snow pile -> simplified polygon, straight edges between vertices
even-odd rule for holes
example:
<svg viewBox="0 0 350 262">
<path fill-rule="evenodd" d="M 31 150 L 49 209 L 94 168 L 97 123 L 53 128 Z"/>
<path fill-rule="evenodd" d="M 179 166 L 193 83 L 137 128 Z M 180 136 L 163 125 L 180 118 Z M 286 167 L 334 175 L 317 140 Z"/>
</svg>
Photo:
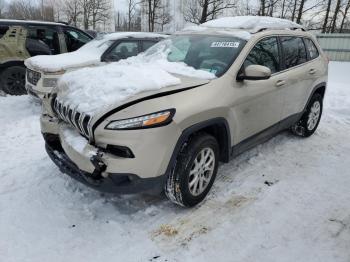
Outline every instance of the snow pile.
<svg viewBox="0 0 350 262">
<path fill-rule="evenodd" d="M 41 55 L 29 58 L 25 61 L 25 65 L 30 68 L 37 69 L 46 72 L 56 72 L 72 68 L 96 65 L 100 63 L 101 56 L 111 45 L 115 41 L 119 39 L 130 37 L 165 38 L 167 37 L 164 35 L 152 33 L 132 32 L 125 32 L 121 33 L 115 33 L 104 35 L 93 40 L 83 46 L 74 52 L 55 55 Z"/>
<path fill-rule="evenodd" d="M 189 31 L 193 32 L 193 31 L 197 32 L 201 32 L 207 30 L 207 28 L 203 26 L 197 25 L 188 25 L 190 26 L 186 26 L 183 30 L 182 28 L 182 31 Z"/>
<path fill-rule="evenodd" d="M 257 31 L 262 28 L 273 29 L 282 29 L 299 28 L 303 28 L 302 26 L 294 22 L 285 19 L 269 17 L 255 16 L 238 16 L 234 17 L 225 17 L 209 21 L 200 25 L 209 28 L 226 28 L 241 29 L 248 30 L 248 29 Z"/>
<path fill-rule="evenodd" d="M 74 129 L 70 127 L 68 125 L 64 127 L 61 134 L 64 136 L 65 140 L 75 151 L 80 153 L 82 154 L 86 153 L 85 154 L 90 157 L 95 153 L 92 151 L 84 152 L 85 149 L 88 143 L 87 139 L 86 139 L 82 136 Z"/>
<path fill-rule="evenodd" d="M 226 30 L 229 28 L 223 28 L 223 29 L 218 31 L 216 30 L 215 32 L 243 39 L 244 40 L 248 40 L 251 38 L 251 34 L 247 31 L 241 30 Z M 207 31 L 212 28 L 201 25 L 191 25 L 186 27 L 181 31 L 184 32 L 202 32 Z"/>
<path fill-rule="evenodd" d="M 58 86 L 59 91 L 57 95 L 58 99 L 72 106 L 76 106 L 78 110 L 92 115 L 114 104 L 119 104 L 131 97 L 139 93 L 146 91 L 157 90 L 169 86 L 181 84 L 181 80 L 171 74 L 176 74 L 203 79 L 212 79 L 216 76 L 209 72 L 202 70 L 197 70 L 182 63 L 168 61 L 167 56 L 170 50 L 164 50 L 167 44 L 160 44 L 145 54 L 130 58 L 119 62 L 93 68 L 85 68 L 64 74 L 59 81 Z"/>
</svg>

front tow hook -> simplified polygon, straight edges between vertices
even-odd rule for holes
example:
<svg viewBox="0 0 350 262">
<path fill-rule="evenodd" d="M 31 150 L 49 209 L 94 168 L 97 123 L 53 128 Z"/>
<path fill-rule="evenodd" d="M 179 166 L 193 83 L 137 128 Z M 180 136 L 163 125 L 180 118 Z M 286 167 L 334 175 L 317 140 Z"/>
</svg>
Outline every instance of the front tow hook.
<svg viewBox="0 0 350 262">
<path fill-rule="evenodd" d="M 102 173 L 106 170 L 107 166 L 103 161 L 101 158 L 102 155 L 99 153 L 97 153 L 97 154 L 91 157 L 90 160 L 93 165 L 95 168 L 95 169 L 92 174 L 93 177 L 100 178 Z"/>
</svg>

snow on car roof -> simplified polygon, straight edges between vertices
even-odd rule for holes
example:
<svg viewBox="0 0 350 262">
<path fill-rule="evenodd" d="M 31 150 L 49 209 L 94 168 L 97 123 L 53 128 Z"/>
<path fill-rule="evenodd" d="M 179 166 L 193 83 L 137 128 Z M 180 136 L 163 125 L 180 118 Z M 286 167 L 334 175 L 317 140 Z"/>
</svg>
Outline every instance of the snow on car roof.
<svg viewBox="0 0 350 262">
<path fill-rule="evenodd" d="M 187 32 L 196 34 L 207 33 L 226 34 L 246 40 L 250 39 L 252 33 L 255 33 L 262 29 L 303 29 L 302 26 L 294 22 L 284 19 L 270 17 L 254 16 L 237 16 L 235 17 L 225 17 L 217 19 L 212 20 L 199 25 L 191 25 L 184 28 L 181 32 Z"/>
<path fill-rule="evenodd" d="M 132 38 L 164 38 L 168 37 L 167 35 L 154 33 L 140 32 L 115 32 L 117 33 L 112 33 L 103 35 L 102 38 L 106 39 L 107 40 L 117 40 L 123 38 L 131 37 Z"/>
<path fill-rule="evenodd" d="M 204 23 L 200 25 L 201 27 L 212 28 L 224 28 L 239 29 L 253 31 L 258 31 L 261 29 L 293 29 L 298 28 L 303 29 L 303 27 L 296 23 L 289 20 L 279 18 L 258 16 L 238 16 L 234 17 L 225 17 L 209 21 Z"/>
<path fill-rule="evenodd" d="M 65 25 L 64 23 L 54 22 L 45 21 L 31 20 L 24 20 L 8 19 L 0 19 L 0 24 L 1 22 L 8 23 L 15 23 L 32 24 L 42 24 L 59 25 Z"/>
<path fill-rule="evenodd" d="M 174 33 L 176 34 L 186 32 L 184 33 L 195 34 L 199 34 L 203 33 L 208 34 L 217 34 L 221 35 L 222 34 L 234 37 L 240 38 L 244 40 L 249 40 L 251 37 L 251 33 L 246 30 L 236 29 L 218 28 L 208 28 L 203 26 L 197 25 L 190 25 L 192 26 L 185 27 L 182 31 Z"/>
</svg>

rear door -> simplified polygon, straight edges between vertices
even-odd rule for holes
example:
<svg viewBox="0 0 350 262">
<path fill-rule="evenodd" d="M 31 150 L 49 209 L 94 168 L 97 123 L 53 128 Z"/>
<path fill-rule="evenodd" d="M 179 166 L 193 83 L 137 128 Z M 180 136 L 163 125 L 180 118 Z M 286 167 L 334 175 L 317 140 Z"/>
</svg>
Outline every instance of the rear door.
<svg viewBox="0 0 350 262">
<path fill-rule="evenodd" d="M 234 105 L 238 120 L 240 124 L 238 128 L 238 142 L 250 137 L 270 127 L 272 127 L 280 121 L 283 108 L 282 96 L 278 85 L 283 81 L 279 73 L 281 69 L 281 56 L 277 37 L 274 36 L 264 38 L 257 42 L 246 58 L 242 69 L 250 65 L 261 65 L 270 68 L 272 74 L 270 78 L 266 80 L 244 80 L 241 87 L 237 90 L 240 94 L 241 98 L 238 105 Z"/>
<path fill-rule="evenodd" d="M 312 86 L 314 70 L 315 70 L 313 63 L 309 61 L 308 53 L 302 37 L 294 36 L 281 36 L 280 39 L 283 52 L 283 58 L 285 70 L 283 72 L 283 76 L 285 80 L 286 84 L 280 87 L 282 92 L 283 92 L 284 108 L 282 115 L 283 120 L 293 116 L 302 111 L 305 105 L 305 100 L 308 95 L 308 89 Z"/>
</svg>

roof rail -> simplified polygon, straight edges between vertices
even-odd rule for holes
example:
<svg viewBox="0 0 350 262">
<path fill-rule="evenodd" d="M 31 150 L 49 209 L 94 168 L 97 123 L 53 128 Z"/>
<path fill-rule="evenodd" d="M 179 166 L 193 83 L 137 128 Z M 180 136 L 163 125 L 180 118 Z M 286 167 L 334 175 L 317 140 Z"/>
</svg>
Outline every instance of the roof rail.
<svg viewBox="0 0 350 262">
<path fill-rule="evenodd" d="M 251 32 L 253 33 L 257 33 L 267 30 L 282 30 L 285 28 L 261 28 L 259 29 L 255 32 Z M 301 27 L 290 27 L 292 28 L 287 28 L 285 29 L 294 30 L 300 30 L 306 32 L 305 28 Z"/>
</svg>

